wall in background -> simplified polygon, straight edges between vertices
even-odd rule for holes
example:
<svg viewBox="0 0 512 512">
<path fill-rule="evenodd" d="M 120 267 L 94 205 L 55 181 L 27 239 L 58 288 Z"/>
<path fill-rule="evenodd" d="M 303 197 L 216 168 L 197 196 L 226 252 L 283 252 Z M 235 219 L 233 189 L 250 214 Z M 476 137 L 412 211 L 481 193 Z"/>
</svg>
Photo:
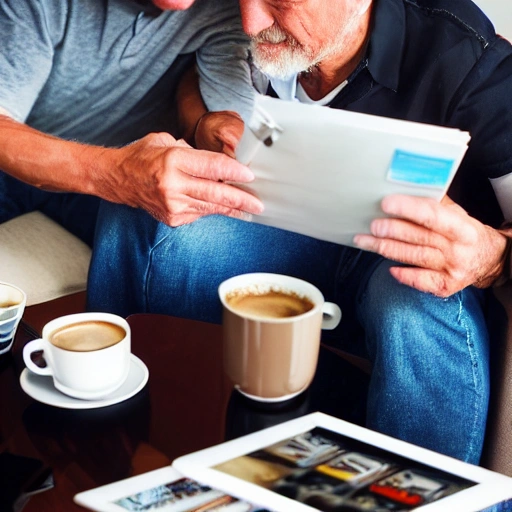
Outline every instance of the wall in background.
<svg viewBox="0 0 512 512">
<path fill-rule="evenodd" d="M 494 24 L 497 33 L 512 41 L 512 0 L 473 0 Z"/>
</svg>

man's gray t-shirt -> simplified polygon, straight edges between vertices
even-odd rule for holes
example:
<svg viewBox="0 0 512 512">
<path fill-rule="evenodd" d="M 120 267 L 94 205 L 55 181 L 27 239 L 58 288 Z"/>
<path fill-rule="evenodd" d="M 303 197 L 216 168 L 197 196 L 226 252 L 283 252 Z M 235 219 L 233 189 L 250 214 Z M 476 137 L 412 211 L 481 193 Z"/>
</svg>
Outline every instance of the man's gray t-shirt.
<svg viewBox="0 0 512 512">
<path fill-rule="evenodd" d="M 149 1 L 139 0 L 0 0 L 0 105 L 17 119 L 37 129 L 63 138 L 104 145 L 120 145 L 137 139 L 151 131 L 172 129 L 175 116 L 173 112 L 173 91 L 183 71 L 184 58 L 189 62 L 196 51 L 203 98 L 211 110 L 237 110 L 247 120 L 250 115 L 253 98 L 249 69 L 246 62 L 247 40 L 240 26 L 238 0 L 197 0 L 190 9 L 182 11 L 161 11 Z"/>
</svg>

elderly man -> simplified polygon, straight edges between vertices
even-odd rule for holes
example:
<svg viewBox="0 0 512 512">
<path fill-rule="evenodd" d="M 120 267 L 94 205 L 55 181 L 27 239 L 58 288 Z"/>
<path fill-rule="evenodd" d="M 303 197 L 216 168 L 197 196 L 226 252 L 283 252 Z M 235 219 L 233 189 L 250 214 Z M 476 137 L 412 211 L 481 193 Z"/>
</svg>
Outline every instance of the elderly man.
<svg viewBox="0 0 512 512">
<path fill-rule="evenodd" d="M 473 138 L 451 193 L 459 205 L 446 198 L 440 203 L 415 197 L 395 196 L 384 199 L 381 209 L 392 218 L 375 219 L 369 235 L 357 235 L 355 242 L 362 250 L 339 246 L 292 233 L 221 216 L 207 216 L 173 230 L 132 209 L 112 206 L 109 225 L 99 231 L 112 243 L 103 254 L 95 254 L 90 281 L 90 306 L 120 312 L 151 311 L 220 322 L 216 286 L 224 279 L 243 272 L 260 271 L 287 273 L 317 284 L 328 300 L 337 301 L 345 313 L 338 331 L 340 345 L 365 352 L 373 362 L 367 409 L 367 426 L 397 437 L 475 463 L 479 462 L 485 430 L 489 391 L 489 339 L 484 314 L 488 297 L 484 288 L 508 275 L 509 232 L 496 230 L 503 218 L 494 190 L 508 219 L 512 218 L 508 191 L 512 166 L 512 105 L 508 97 L 512 86 L 512 47 L 495 33 L 491 23 L 470 0 L 303 0 L 296 2 L 265 0 L 239 0 L 244 30 L 251 38 L 251 57 L 258 72 L 253 79 L 260 91 L 285 99 L 469 130 Z M 205 113 L 196 126 L 197 145 L 232 152 L 242 128 L 234 115 Z M 126 232 L 136 241 L 145 236 L 146 245 L 128 245 Z M 109 276 L 112 286 L 102 287 L 104 276 Z"/>
<path fill-rule="evenodd" d="M 69 0 L 0 0 L 0 170 L 0 223 L 31 209 L 41 209 L 90 243 L 92 239 L 99 197 L 114 202 L 142 208 L 167 224 L 176 225 L 209 213 L 241 216 L 244 211 L 260 212 L 262 206 L 254 197 L 220 181 L 248 181 L 253 173 L 225 155 L 197 151 L 165 132 L 176 132 L 177 113 L 173 104 L 176 85 L 196 52 L 204 96 L 210 107 L 233 108 L 233 97 L 241 113 L 250 113 L 253 95 L 246 58 L 247 39 L 241 30 L 237 0 L 154 0 Z M 75 194 L 56 194 L 48 191 L 70 192 Z"/>
</svg>

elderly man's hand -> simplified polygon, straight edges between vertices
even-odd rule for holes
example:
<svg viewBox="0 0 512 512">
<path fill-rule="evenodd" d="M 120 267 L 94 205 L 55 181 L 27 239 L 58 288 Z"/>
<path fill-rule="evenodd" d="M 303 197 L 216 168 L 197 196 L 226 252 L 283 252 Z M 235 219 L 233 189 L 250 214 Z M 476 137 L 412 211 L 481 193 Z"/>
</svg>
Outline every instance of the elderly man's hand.
<svg viewBox="0 0 512 512">
<path fill-rule="evenodd" d="M 98 194 L 110 201 L 143 208 L 160 221 L 172 226 L 176 226 L 189 223 L 204 215 L 221 214 L 232 217 L 243 218 L 250 214 L 257 214 L 263 212 L 263 205 L 260 200 L 247 192 L 223 182 L 239 183 L 244 184 L 252 181 L 255 177 L 249 169 L 226 155 L 194 149 L 181 139 L 177 141 L 167 133 L 155 133 L 147 136 L 125 147 L 113 150 L 105 149 L 105 153 L 110 160 L 110 172 L 95 176 Z"/>
<path fill-rule="evenodd" d="M 390 272 L 398 281 L 422 291 L 429 292 L 442 297 L 447 297 L 470 285 L 483 288 L 491 285 L 500 274 L 503 268 L 506 239 L 504 235 L 472 218 L 459 206 L 445 196 L 440 204 L 433 199 L 401 195 L 393 195 L 385 198 L 382 202 L 382 210 L 392 218 L 376 218 L 371 225 L 371 235 L 355 235 L 354 242 L 359 248 L 379 253 L 386 258 L 409 265 L 393 267 Z"/>
</svg>

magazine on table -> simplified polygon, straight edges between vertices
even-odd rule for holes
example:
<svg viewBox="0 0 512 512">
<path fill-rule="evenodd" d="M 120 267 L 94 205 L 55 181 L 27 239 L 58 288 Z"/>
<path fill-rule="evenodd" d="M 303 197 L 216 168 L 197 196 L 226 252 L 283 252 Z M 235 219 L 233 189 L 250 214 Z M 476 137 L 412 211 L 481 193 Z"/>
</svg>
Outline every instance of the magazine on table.
<svg viewBox="0 0 512 512">
<path fill-rule="evenodd" d="M 176 459 L 173 465 L 77 494 L 74 501 L 92 510 L 108 512 L 136 512 L 157 510 L 161 512 L 247 512 L 342 511 L 400 511 L 419 510 L 427 512 L 444 511 L 478 511 L 512 498 L 512 478 L 410 444 L 321 413 L 313 413 Z"/>
</svg>

